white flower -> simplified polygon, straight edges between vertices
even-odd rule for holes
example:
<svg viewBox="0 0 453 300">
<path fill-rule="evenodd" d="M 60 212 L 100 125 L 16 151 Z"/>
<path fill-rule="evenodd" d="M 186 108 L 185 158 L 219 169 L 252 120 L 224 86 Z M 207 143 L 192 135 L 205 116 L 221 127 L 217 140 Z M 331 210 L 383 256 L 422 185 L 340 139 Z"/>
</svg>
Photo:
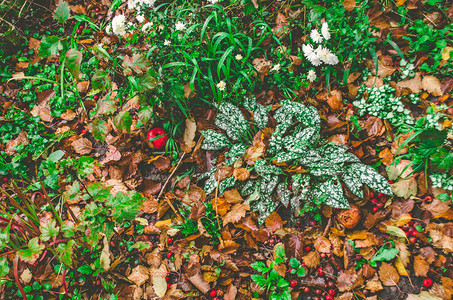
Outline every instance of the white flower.
<svg viewBox="0 0 453 300">
<path fill-rule="evenodd" d="M 307 79 L 311 82 L 313 82 L 317 77 L 316 72 L 314 70 L 310 70 L 307 75 Z"/>
<path fill-rule="evenodd" d="M 143 23 L 145 21 L 145 17 L 142 15 L 138 15 L 137 14 L 136 19 L 139 23 Z"/>
<path fill-rule="evenodd" d="M 304 55 L 308 60 L 308 58 L 314 51 L 313 47 L 311 46 L 313 45 L 308 44 L 304 44 L 302 47 L 303 53 L 304 51 Z"/>
<path fill-rule="evenodd" d="M 209 3 L 214 4 L 218 3 L 220 1 L 218 0 L 208 0 Z"/>
<path fill-rule="evenodd" d="M 226 83 L 223 81 L 221 81 L 216 85 L 217 87 L 220 91 L 224 91 L 226 88 Z"/>
<path fill-rule="evenodd" d="M 141 29 L 143 33 L 144 32 L 146 33 L 149 32 L 151 30 L 153 23 L 151 22 L 147 22 L 149 23 L 144 24 Z"/>
<path fill-rule="evenodd" d="M 323 39 L 322 35 L 321 35 L 317 29 L 313 29 L 310 34 L 311 39 L 316 43 L 321 43 Z"/>
<path fill-rule="evenodd" d="M 329 30 L 328 23 L 326 22 L 325 21 L 322 25 L 321 31 L 322 35 L 327 42 L 329 40 L 331 36 Z"/>
<path fill-rule="evenodd" d="M 171 41 L 167 40 L 164 41 L 164 46 L 168 46 L 171 45 Z"/>
<path fill-rule="evenodd" d="M 112 21 L 112 30 L 115 35 L 119 35 L 121 36 L 125 34 L 126 34 L 126 19 L 124 15 L 118 15 L 114 17 Z"/>
<path fill-rule="evenodd" d="M 326 48 L 319 46 L 316 50 L 317 55 L 321 61 L 327 64 L 334 65 L 338 63 L 338 57 L 334 54 L 327 48 Z"/>
<path fill-rule="evenodd" d="M 281 68 L 280 64 L 275 64 L 277 65 L 274 65 L 272 69 L 271 70 L 271 71 L 275 71 L 278 72 Z"/>
<path fill-rule="evenodd" d="M 185 29 L 186 29 L 186 25 L 183 22 L 179 21 L 177 23 L 176 21 L 175 28 L 176 30 L 181 31 Z"/>
<path fill-rule="evenodd" d="M 236 60 L 242 60 L 243 58 L 244 57 L 240 54 L 237 54 L 235 57 Z"/>
<path fill-rule="evenodd" d="M 326 58 L 325 63 L 332 65 L 334 65 L 338 64 L 339 61 L 337 56 L 335 54 L 331 53 L 329 53 Z"/>
</svg>

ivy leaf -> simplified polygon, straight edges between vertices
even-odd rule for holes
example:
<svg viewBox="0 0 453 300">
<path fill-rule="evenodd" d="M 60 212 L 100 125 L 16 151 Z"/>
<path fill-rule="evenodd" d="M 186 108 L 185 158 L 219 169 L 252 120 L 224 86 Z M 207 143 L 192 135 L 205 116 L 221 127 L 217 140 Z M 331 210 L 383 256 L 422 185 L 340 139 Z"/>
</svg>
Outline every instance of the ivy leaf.
<svg viewBox="0 0 453 300">
<path fill-rule="evenodd" d="M 54 10 L 53 18 L 57 20 L 58 22 L 63 24 L 64 23 L 70 18 L 70 9 L 68 3 L 64 1 L 59 1 L 59 2 L 55 11 Z"/>
<path fill-rule="evenodd" d="M 59 228 L 57 227 L 56 226 L 56 221 L 52 219 L 53 220 L 50 220 L 46 223 L 40 225 L 40 229 L 41 233 L 40 237 L 42 241 L 49 241 L 52 237 L 56 237 L 57 236 L 59 232 Z"/>
<path fill-rule="evenodd" d="M 17 250 L 17 255 L 23 260 L 30 262 L 32 262 L 39 257 L 42 251 L 45 247 L 43 244 L 41 244 L 38 237 L 36 237 L 29 240 L 29 241 L 26 249 L 22 249 L 18 251 Z"/>
</svg>

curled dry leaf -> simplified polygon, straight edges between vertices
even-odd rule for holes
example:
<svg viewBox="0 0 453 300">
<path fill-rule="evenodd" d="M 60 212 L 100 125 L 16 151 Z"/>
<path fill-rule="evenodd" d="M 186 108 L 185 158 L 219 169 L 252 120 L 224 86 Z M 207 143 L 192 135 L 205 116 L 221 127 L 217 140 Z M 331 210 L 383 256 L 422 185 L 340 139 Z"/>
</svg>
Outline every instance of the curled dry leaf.
<svg viewBox="0 0 453 300">
<path fill-rule="evenodd" d="M 297 234 L 286 234 L 283 238 L 283 243 L 284 241 L 286 255 L 289 257 L 294 257 L 299 260 L 302 258 L 304 242 L 304 236 L 305 235 L 296 233 Z"/>
<path fill-rule="evenodd" d="M 352 204 L 350 209 L 342 210 L 337 214 L 337 218 L 338 222 L 348 229 L 351 229 L 357 226 L 360 221 L 361 217 L 360 209 L 356 206 Z"/>
<path fill-rule="evenodd" d="M 371 293 L 375 293 L 383 289 L 383 287 L 377 276 L 374 276 L 374 277 L 368 280 L 367 280 L 365 288 L 369 290 L 370 290 Z"/>
<path fill-rule="evenodd" d="M 204 294 L 205 294 L 210 290 L 210 286 L 208 282 L 204 279 L 201 273 L 197 273 L 193 275 L 189 277 L 188 276 L 188 280 L 198 289 Z"/>
<path fill-rule="evenodd" d="M 248 179 L 250 176 L 250 172 L 245 168 L 239 167 L 241 168 L 235 168 L 233 172 L 233 174 L 234 178 L 240 181 L 244 181 Z"/>
<path fill-rule="evenodd" d="M 77 153 L 81 155 L 85 155 L 91 153 L 92 149 L 92 145 L 91 141 L 86 138 L 78 138 L 80 139 L 76 140 L 71 144 L 76 152 Z"/>
<path fill-rule="evenodd" d="M 362 275 L 357 273 L 352 269 L 348 269 L 344 271 L 341 271 L 339 276 L 337 280 L 337 287 L 340 292 L 343 292 L 353 290 L 363 279 Z"/>
<path fill-rule="evenodd" d="M 307 254 L 308 255 L 303 256 L 303 260 L 306 265 L 306 267 L 310 268 L 314 268 L 318 266 L 320 263 L 320 257 L 319 253 L 315 251 L 312 251 Z"/>
<path fill-rule="evenodd" d="M 245 217 L 246 211 L 250 210 L 250 206 L 247 204 L 235 204 L 228 213 L 224 216 L 223 221 L 223 225 L 225 226 L 229 223 L 235 223 L 240 222 L 238 221 L 244 217 Z"/>
<path fill-rule="evenodd" d="M 343 0 L 343 6 L 345 10 L 350 12 L 350 11 L 354 10 L 354 9 L 356 5 L 355 0 Z"/>
<path fill-rule="evenodd" d="M 188 117 L 185 122 L 186 126 L 183 137 L 184 144 L 188 149 L 185 150 L 191 150 L 197 144 L 194 140 L 197 128 L 197 125 L 194 118 L 189 119 Z"/>
<path fill-rule="evenodd" d="M 414 267 L 413 265 L 415 275 L 421 277 L 426 277 L 428 273 L 430 267 L 429 265 L 421 254 L 414 257 Z"/>
<path fill-rule="evenodd" d="M 101 161 L 100 162 L 101 164 L 105 164 L 111 161 L 118 161 L 120 160 L 122 155 L 121 154 L 119 150 L 115 147 L 111 145 L 108 145 L 108 149 L 106 153 L 105 154 L 105 158 Z"/>
<path fill-rule="evenodd" d="M 263 58 L 255 58 L 252 62 L 253 65 L 259 74 L 260 80 L 263 81 L 265 76 L 266 76 L 270 69 L 271 65 L 271 61 L 269 61 Z"/>
<path fill-rule="evenodd" d="M 227 202 L 231 204 L 235 204 L 244 202 L 242 197 L 237 190 L 238 189 L 234 189 L 224 192 L 224 196 Z"/>
<path fill-rule="evenodd" d="M 422 81 L 422 88 L 429 93 L 430 93 L 434 96 L 442 96 L 441 85 L 441 83 L 439 79 L 433 76 L 425 76 Z"/>
<path fill-rule="evenodd" d="M 397 86 L 401 88 L 405 88 L 409 89 L 411 93 L 418 93 L 421 91 L 422 85 L 422 81 L 421 76 L 419 72 L 417 72 L 413 78 L 407 79 L 404 80 L 397 83 Z"/>
<path fill-rule="evenodd" d="M 320 236 L 315 240 L 314 247 L 318 252 L 326 253 L 330 253 L 331 245 L 330 241 L 326 237 Z"/>
<path fill-rule="evenodd" d="M 138 265 L 133 269 L 131 273 L 127 278 L 133 282 L 138 286 L 140 287 L 143 284 L 149 279 L 149 272 L 147 268 L 141 265 Z"/>
</svg>

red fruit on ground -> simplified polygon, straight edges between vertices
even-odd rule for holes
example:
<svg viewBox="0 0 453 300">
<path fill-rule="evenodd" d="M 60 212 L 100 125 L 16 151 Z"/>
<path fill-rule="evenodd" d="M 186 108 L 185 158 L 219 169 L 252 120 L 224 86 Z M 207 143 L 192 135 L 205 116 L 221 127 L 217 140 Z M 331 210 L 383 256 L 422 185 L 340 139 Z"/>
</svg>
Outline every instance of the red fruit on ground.
<svg viewBox="0 0 453 300">
<path fill-rule="evenodd" d="M 301 266 L 304 267 L 305 267 L 305 263 L 303 262 L 301 262 Z"/>
<path fill-rule="evenodd" d="M 336 268 L 339 272 L 341 270 L 341 266 L 337 266 Z"/>
<path fill-rule="evenodd" d="M 353 104 L 352 103 L 348 103 L 347 106 L 349 109 L 353 107 Z"/>
<path fill-rule="evenodd" d="M 154 129 L 150 130 L 147 136 L 148 141 L 149 140 L 160 136 L 162 136 L 152 141 L 152 143 L 155 149 L 159 149 L 164 148 L 169 138 L 168 137 L 167 132 L 166 132 L 161 128 L 152 128 Z"/>
<path fill-rule="evenodd" d="M 310 222 L 309 220 L 309 225 L 312 226 L 316 226 L 316 222 L 312 220 Z"/>
<path fill-rule="evenodd" d="M 304 248 L 305 252 L 310 252 L 311 251 L 311 247 L 309 246 L 307 246 Z"/>
<path fill-rule="evenodd" d="M 167 241 L 168 244 L 172 244 L 173 243 L 173 239 L 172 238 L 168 238 Z"/>
<path fill-rule="evenodd" d="M 98 100 L 99 96 L 97 94 L 93 96 L 93 98 L 94 100 Z"/>
<path fill-rule="evenodd" d="M 328 281 L 327 286 L 327 287 L 332 288 L 336 287 L 335 286 L 335 282 L 331 281 Z"/>
<path fill-rule="evenodd" d="M 375 214 L 379 209 L 379 208 L 375 206 L 375 207 L 372 208 L 372 210 Z"/>
<path fill-rule="evenodd" d="M 295 287 L 297 286 L 298 282 L 296 280 L 292 280 L 290 283 L 290 286 L 294 288 Z"/>
<path fill-rule="evenodd" d="M 270 245 L 271 244 L 275 244 L 275 240 L 272 238 L 270 239 L 269 240 Z"/>
<path fill-rule="evenodd" d="M 170 289 L 171 285 L 170 283 L 167 283 L 167 290 Z"/>
<path fill-rule="evenodd" d="M 86 129 L 82 129 L 81 133 L 84 134 L 88 133 L 87 132 L 87 130 Z"/>
<path fill-rule="evenodd" d="M 414 230 L 409 233 L 414 237 L 416 237 L 418 232 L 417 230 Z"/>
<path fill-rule="evenodd" d="M 428 278 L 425 278 L 423 281 L 423 286 L 428 287 L 430 287 L 433 283 L 432 279 Z"/>
<path fill-rule="evenodd" d="M 327 300 L 333 300 L 334 299 L 333 296 L 329 295 L 328 295 L 324 298 Z"/>
<path fill-rule="evenodd" d="M 334 296 L 336 293 L 337 292 L 333 289 L 329 289 L 328 292 L 328 294 Z"/>
<path fill-rule="evenodd" d="M 166 256 L 167 258 L 168 259 L 172 257 L 173 255 L 173 253 L 171 252 L 167 252 Z"/>
<path fill-rule="evenodd" d="M 322 293 L 323 292 L 319 289 L 317 289 L 314 291 L 316 295 L 321 295 Z"/>
<path fill-rule="evenodd" d="M 324 253 L 322 253 L 320 254 L 321 258 L 325 258 L 326 256 L 326 254 Z"/>
<path fill-rule="evenodd" d="M 416 237 L 412 237 L 414 236 L 410 237 L 409 236 L 409 241 L 412 243 L 416 243 L 417 240 Z"/>
<path fill-rule="evenodd" d="M 430 196 L 425 196 L 424 201 L 424 202 L 429 203 L 433 202 L 432 201 L 432 197 Z"/>
<path fill-rule="evenodd" d="M 101 280 L 98 279 L 95 284 L 96 284 L 96 286 L 102 285 L 101 284 Z"/>
<path fill-rule="evenodd" d="M 82 31 L 78 29 L 79 30 L 76 30 L 77 35 L 78 34 L 81 34 Z"/>
<path fill-rule="evenodd" d="M 165 279 L 168 283 L 169 280 L 169 276 L 166 276 Z"/>
<path fill-rule="evenodd" d="M 5 177 L 1 180 L 5 183 L 9 182 L 8 181 L 8 178 L 6 177 Z"/>
<path fill-rule="evenodd" d="M 293 190 L 292 185 L 288 185 L 288 190 L 292 191 Z"/>
<path fill-rule="evenodd" d="M 383 193 L 379 193 L 378 196 L 378 198 L 381 198 L 385 195 Z"/>
<path fill-rule="evenodd" d="M 215 290 L 211 290 L 209 294 L 211 297 L 215 297 L 217 295 L 217 291 Z"/>
<path fill-rule="evenodd" d="M 324 270 L 323 272 L 322 268 L 318 268 L 317 273 L 321 276 L 325 275 L 324 274 Z"/>
<path fill-rule="evenodd" d="M 369 198 L 373 198 L 374 197 L 374 193 L 372 192 L 369 193 Z"/>
<path fill-rule="evenodd" d="M 309 293 L 310 292 L 310 288 L 309 287 L 305 287 L 303 290 L 304 293 Z"/>
</svg>

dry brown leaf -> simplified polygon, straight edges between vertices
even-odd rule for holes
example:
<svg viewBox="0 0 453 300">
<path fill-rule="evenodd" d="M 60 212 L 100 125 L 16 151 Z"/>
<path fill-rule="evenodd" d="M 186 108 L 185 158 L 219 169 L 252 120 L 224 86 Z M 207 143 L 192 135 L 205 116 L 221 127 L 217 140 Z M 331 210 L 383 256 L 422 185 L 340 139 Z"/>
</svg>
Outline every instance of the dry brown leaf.
<svg viewBox="0 0 453 300">
<path fill-rule="evenodd" d="M 104 237 L 103 241 L 103 245 L 104 245 L 102 252 L 101 250 L 100 261 L 100 265 L 103 270 L 108 271 L 110 268 L 110 264 L 111 262 L 110 258 L 109 243 L 107 237 Z"/>
<path fill-rule="evenodd" d="M 361 275 L 357 273 L 352 269 L 348 269 L 344 271 L 341 271 L 338 277 L 337 282 L 337 287 L 340 292 L 350 291 L 350 290 L 354 289 L 357 284 L 361 281 L 363 281 L 363 278 L 359 278 L 361 277 Z"/>
<path fill-rule="evenodd" d="M 254 145 L 247 148 L 244 158 L 245 162 L 249 165 L 254 165 L 256 161 L 264 155 L 265 151 L 265 146 L 264 142 L 260 141 Z"/>
<path fill-rule="evenodd" d="M 350 11 L 354 10 L 355 6 L 356 5 L 355 0 L 343 0 L 343 6 L 346 11 Z"/>
<path fill-rule="evenodd" d="M 416 295 L 417 294 L 408 294 L 408 297 L 405 299 L 408 300 L 441 300 L 443 299 L 436 296 L 435 296 L 426 291 L 421 291 L 420 294 Z"/>
<path fill-rule="evenodd" d="M 138 265 L 133 269 L 131 273 L 127 278 L 133 282 L 138 286 L 140 287 L 143 284 L 149 279 L 149 272 L 147 268 L 141 265 Z"/>
<path fill-rule="evenodd" d="M 335 110 L 339 110 L 343 109 L 343 102 L 342 95 L 341 91 L 335 90 L 333 90 L 328 96 L 327 102 L 331 109 L 335 111 Z"/>
<path fill-rule="evenodd" d="M 433 76 L 425 76 L 422 81 L 422 88 L 429 93 L 430 93 L 435 96 L 442 96 L 443 94 L 441 90 L 441 83 L 439 79 Z"/>
<path fill-rule="evenodd" d="M 22 130 L 15 139 L 7 141 L 5 151 L 8 155 L 14 155 L 16 152 L 15 147 L 24 144 L 22 145 L 27 145 L 29 142 L 26 131 L 24 131 Z"/>
<path fill-rule="evenodd" d="M 365 288 L 369 290 L 370 290 L 371 293 L 374 293 L 383 289 L 383 287 L 377 276 L 375 276 L 369 280 L 367 280 Z"/>
<path fill-rule="evenodd" d="M 399 250 L 398 256 L 404 266 L 406 267 L 410 261 L 410 257 L 411 253 L 410 253 L 406 244 L 402 242 L 398 241 L 395 241 L 395 248 Z"/>
<path fill-rule="evenodd" d="M 141 206 L 141 211 L 142 211 L 148 214 L 151 214 L 157 211 L 158 205 L 158 203 L 151 194 L 151 197 L 146 200 Z"/>
<path fill-rule="evenodd" d="M 401 88 L 405 88 L 409 89 L 411 93 L 418 93 L 421 91 L 422 85 L 422 81 L 421 76 L 419 72 L 417 72 L 413 78 L 407 79 L 404 80 L 397 83 L 397 86 Z"/>
<path fill-rule="evenodd" d="M 160 298 L 164 297 L 167 291 L 167 283 L 165 279 L 165 277 L 167 274 L 167 270 L 164 264 L 160 264 L 162 265 L 157 269 L 152 269 L 151 268 L 150 273 L 151 278 L 152 276 L 153 288 L 157 296 L 161 297 Z"/>
<path fill-rule="evenodd" d="M 194 119 L 194 118 L 189 119 L 187 118 L 185 122 L 186 126 L 183 137 L 184 144 L 191 150 L 196 144 L 196 142 L 194 140 L 197 128 L 197 125 Z"/>
<path fill-rule="evenodd" d="M 434 247 L 442 249 L 445 253 L 452 253 L 453 251 L 453 239 L 449 236 L 445 235 L 442 230 L 443 226 L 435 225 L 431 226 L 432 223 L 427 226 L 427 228 L 428 232 L 433 241 L 431 243 Z"/>
<path fill-rule="evenodd" d="M 63 113 L 62 113 L 60 117 L 64 120 L 68 121 L 72 121 L 76 116 L 76 113 L 73 111 L 69 109 L 68 109 Z"/>
<path fill-rule="evenodd" d="M 231 206 L 232 205 L 227 202 L 226 202 L 225 198 L 221 197 L 222 198 L 212 198 L 211 200 L 211 204 L 215 211 L 221 216 L 223 216 L 230 210 Z"/>
<path fill-rule="evenodd" d="M 409 276 L 409 274 L 407 270 L 403 264 L 400 258 L 398 256 L 397 259 L 395 261 L 395 266 L 398 272 L 401 276 Z"/>
<path fill-rule="evenodd" d="M 283 238 L 283 243 L 284 241 L 286 255 L 289 257 L 294 257 L 299 260 L 302 258 L 304 242 L 304 235 L 302 234 L 296 234 L 290 233 L 292 234 L 286 234 Z"/>
<path fill-rule="evenodd" d="M 92 145 L 91 141 L 86 138 L 79 138 L 79 139 L 74 141 L 71 145 L 73 146 L 76 153 L 83 155 L 89 154 L 92 150 Z"/>
<path fill-rule="evenodd" d="M 392 153 L 389 149 L 390 148 L 384 148 L 379 154 L 379 158 L 380 158 L 382 163 L 387 166 L 388 166 L 393 162 L 394 158 L 393 154 Z"/>
<path fill-rule="evenodd" d="M 235 204 L 231 209 L 231 211 L 226 214 L 223 219 L 223 226 L 225 226 L 229 223 L 238 223 L 241 218 L 245 217 L 246 211 L 250 210 L 250 206 L 247 204 Z"/>
<path fill-rule="evenodd" d="M 321 236 L 319 236 L 316 240 L 314 244 L 314 248 L 319 252 L 326 253 L 330 253 L 331 244 L 329 240 L 325 237 Z"/>
<path fill-rule="evenodd" d="M 410 198 L 411 196 L 415 196 L 417 193 L 417 186 L 418 188 L 417 182 L 415 178 L 415 176 L 410 176 L 409 178 L 402 180 L 399 181 L 390 185 L 394 194 L 399 197 L 406 199 Z"/>
<path fill-rule="evenodd" d="M 319 253 L 315 251 L 312 251 L 307 254 L 308 255 L 303 256 L 303 260 L 306 265 L 306 267 L 311 268 L 316 268 L 320 263 L 320 257 Z"/>
<path fill-rule="evenodd" d="M 247 180 L 250 176 L 250 172 L 245 168 L 239 167 L 241 168 L 235 168 L 233 172 L 233 174 L 234 178 L 240 181 L 242 181 Z"/>
<path fill-rule="evenodd" d="M 205 294 L 210 290 L 210 286 L 208 282 L 204 280 L 203 275 L 202 277 L 201 273 L 197 273 L 193 275 L 189 277 L 188 276 L 188 280 L 198 289 L 204 294 Z"/>
<path fill-rule="evenodd" d="M 383 123 L 381 119 L 377 117 L 373 116 L 370 117 L 364 121 L 359 121 L 360 125 L 365 129 L 367 130 L 368 136 L 380 136 L 385 132 L 385 128 Z"/>
<path fill-rule="evenodd" d="M 224 295 L 224 300 L 234 300 L 236 299 L 237 291 L 237 287 L 232 284 L 230 284 L 227 289 Z"/>
<path fill-rule="evenodd" d="M 101 161 L 100 162 L 101 164 L 105 164 L 111 161 L 118 161 L 120 160 L 122 155 L 118 149 L 112 145 L 108 145 L 108 149 L 106 153 L 105 154 L 105 158 Z"/>
<path fill-rule="evenodd" d="M 227 202 L 231 204 L 236 204 L 244 202 L 242 197 L 237 190 L 238 189 L 233 189 L 224 192 L 224 196 Z"/>
<path fill-rule="evenodd" d="M 396 269 L 392 265 L 385 262 L 384 261 L 379 269 L 379 277 L 382 282 L 385 286 L 396 286 L 399 281 L 400 277 Z"/>
<path fill-rule="evenodd" d="M 252 62 L 253 65 L 258 72 L 259 74 L 260 80 L 263 81 L 265 76 L 266 76 L 270 69 L 271 65 L 271 61 L 269 61 L 263 58 L 255 58 Z"/>
</svg>

